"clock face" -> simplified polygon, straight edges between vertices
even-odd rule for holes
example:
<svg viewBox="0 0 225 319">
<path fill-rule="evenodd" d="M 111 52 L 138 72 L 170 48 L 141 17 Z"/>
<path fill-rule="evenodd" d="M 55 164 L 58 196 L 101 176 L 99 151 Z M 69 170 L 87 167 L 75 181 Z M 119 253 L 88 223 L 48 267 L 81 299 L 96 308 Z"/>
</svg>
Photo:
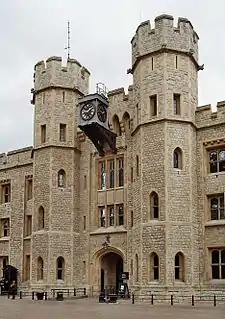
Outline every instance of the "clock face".
<svg viewBox="0 0 225 319">
<path fill-rule="evenodd" d="M 95 114 L 95 112 L 96 110 L 94 105 L 92 104 L 85 104 L 81 109 L 81 118 L 86 121 L 91 120 Z"/>
<path fill-rule="evenodd" d="M 106 122 L 107 117 L 107 113 L 105 107 L 101 104 L 99 104 L 97 110 L 97 115 L 100 121 L 104 123 L 105 122 Z"/>
</svg>

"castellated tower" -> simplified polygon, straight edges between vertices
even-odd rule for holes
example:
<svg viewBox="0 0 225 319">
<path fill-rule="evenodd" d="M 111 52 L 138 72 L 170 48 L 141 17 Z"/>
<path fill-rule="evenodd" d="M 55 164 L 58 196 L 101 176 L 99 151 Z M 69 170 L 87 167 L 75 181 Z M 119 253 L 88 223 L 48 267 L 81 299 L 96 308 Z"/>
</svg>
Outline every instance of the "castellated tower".
<svg viewBox="0 0 225 319">
<path fill-rule="evenodd" d="M 136 169 L 133 191 L 134 227 L 131 245 L 138 264 L 142 265 L 136 287 L 149 287 L 149 282 L 154 283 L 151 266 L 154 262 L 154 253 L 159 256 L 160 269 L 159 282 L 154 287 L 173 287 L 179 284 L 188 287 L 199 284 L 199 271 L 198 267 L 199 259 L 198 226 L 199 224 L 196 209 L 196 143 L 195 112 L 198 101 L 198 88 L 197 73 L 200 68 L 198 64 L 198 37 L 189 21 L 184 18 L 178 18 L 178 26 L 174 26 L 173 17 L 168 15 L 160 15 L 155 20 L 155 29 L 151 28 L 150 21 L 143 22 L 138 28 L 132 40 L 132 68 L 135 111 L 133 139 L 133 165 Z M 185 279 L 183 276 L 182 269 L 185 269 Z M 159 208 L 159 215 L 154 206 Z M 174 275 L 174 265 L 177 270 Z"/>
<path fill-rule="evenodd" d="M 31 256 L 31 265 L 32 283 L 37 282 L 38 274 L 37 264 L 39 260 L 44 269 L 44 284 L 54 285 L 60 284 L 60 276 L 64 281 L 64 285 L 73 286 L 74 282 L 79 283 L 80 276 L 78 263 L 79 247 L 79 179 L 80 152 L 78 148 L 76 110 L 78 98 L 88 93 L 89 79 L 90 74 L 87 69 L 81 66 L 79 62 L 73 59 L 67 59 L 67 66 L 62 66 L 62 60 L 58 57 L 50 57 L 46 62 L 42 61 L 35 65 L 33 99 L 35 105 L 34 150 L 33 155 L 34 165 L 33 170 L 34 190 L 33 213 L 34 211 Z M 57 268 L 60 273 L 56 273 Z"/>
</svg>

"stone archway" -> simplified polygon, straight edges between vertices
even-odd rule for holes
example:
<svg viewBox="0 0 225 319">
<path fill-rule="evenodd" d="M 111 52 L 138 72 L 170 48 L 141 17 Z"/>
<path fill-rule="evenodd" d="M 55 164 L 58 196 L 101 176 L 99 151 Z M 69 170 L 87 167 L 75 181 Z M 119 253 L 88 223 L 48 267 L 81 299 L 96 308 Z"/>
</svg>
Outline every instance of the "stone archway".
<svg viewBox="0 0 225 319">
<path fill-rule="evenodd" d="M 121 256 L 114 252 L 110 252 L 106 254 L 100 259 L 101 274 L 100 283 L 100 290 L 103 291 L 106 289 L 108 291 L 115 293 L 118 291 L 121 280 L 121 275 L 123 271 L 123 259 Z"/>
<path fill-rule="evenodd" d="M 111 247 L 106 250 L 102 249 L 98 251 L 94 254 L 93 259 L 91 271 L 91 279 L 93 294 L 99 294 L 99 292 L 106 288 L 116 291 L 119 287 L 121 279 L 121 274 L 124 270 L 125 265 L 125 261 L 123 253 L 119 250 L 115 248 Z"/>
</svg>

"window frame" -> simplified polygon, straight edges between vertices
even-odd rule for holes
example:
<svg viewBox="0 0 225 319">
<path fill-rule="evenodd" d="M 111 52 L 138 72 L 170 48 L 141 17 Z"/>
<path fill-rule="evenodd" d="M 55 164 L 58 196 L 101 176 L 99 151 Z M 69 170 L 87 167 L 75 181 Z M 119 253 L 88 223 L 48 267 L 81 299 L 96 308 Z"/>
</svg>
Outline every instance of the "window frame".
<svg viewBox="0 0 225 319">
<path fill-rule="evenodd" d="M 207 150 L 208 168 L 208 170 L 209 174 L 224 173 L 225 173 L 225 150 L 225 146 L 221 147 L 215 147 Z M 221 153 L 223 152 L 224 159 L 219 159 L 220 153 Z M 220 170 L 220 165 L 224 167 L 223 171 L 221 168 Z M 216 169 L 213 169 L 213 165 L 214 167 Z"/>
<path fill-rule="evenodd" d="M 210 262 L 211 268 L 211 280 L 220 280 L 224 281 L 225 280 L 225 246 L 224 248 L 218 249 L 217 248 L 211 249 L 210 255 L 211 263 Z M 213 262 L 213 252 L 218 252 L 218 261 L 217 263 Z M 217 267 L 218 277 L 220 278 L 214 278 L 213 273 L 213 268 Z M 224 260 L 222 260 L 222 253 L 224 254 L 223 259 L 224 257 Z M 222 269 L 223 267 L 223 271 Z"/>
</svg>

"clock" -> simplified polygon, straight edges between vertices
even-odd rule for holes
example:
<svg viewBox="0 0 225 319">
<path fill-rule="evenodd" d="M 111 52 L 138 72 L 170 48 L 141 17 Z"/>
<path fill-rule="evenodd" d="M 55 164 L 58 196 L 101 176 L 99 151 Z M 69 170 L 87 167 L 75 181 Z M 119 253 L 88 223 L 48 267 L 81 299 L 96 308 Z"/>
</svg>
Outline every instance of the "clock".
<svg viewBox="0 0 225 319">
<path fill-rule="evenodd" d="M 86 121 L 90 120 L 94 117 L 96 110 L 95 106 L 94 105 L 89 103 L 90 104 L 86 104 L 81 108 L 80 115 L 81 113 L 81 118 Z"/>
<path fill-rule="evenodd" d="M 105 123 L 107 119 L 107 113 L 105 108 L 102 104 L 98 104 L 97 111 L 97 115 L 99 120 L 103 123 Z"/>
</svg>

